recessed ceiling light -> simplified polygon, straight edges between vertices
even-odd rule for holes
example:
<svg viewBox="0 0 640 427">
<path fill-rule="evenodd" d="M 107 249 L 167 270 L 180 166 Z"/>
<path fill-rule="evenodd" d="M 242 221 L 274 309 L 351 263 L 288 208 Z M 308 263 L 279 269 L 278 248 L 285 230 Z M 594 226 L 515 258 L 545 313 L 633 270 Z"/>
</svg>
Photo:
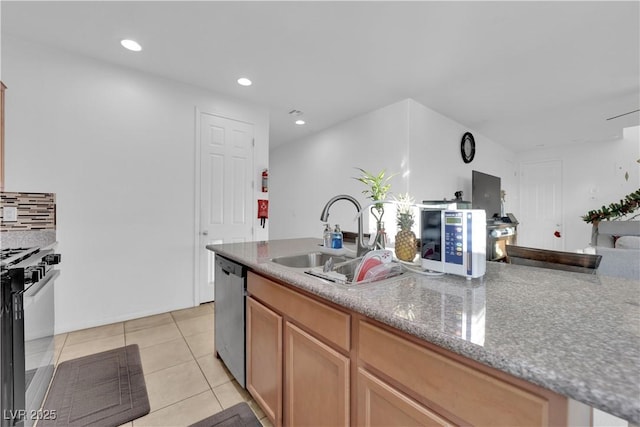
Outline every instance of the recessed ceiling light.
<svg viewBox="0 0 640 427">
<path fill-rule="evenodd" d="M 306 121 L 299 119 L 295 121 L 295 124 L 298 125 L 303 125 L 306 123 L 304 122 Z"/>
<path fill-rule="evenodd" d="M 142 48 L 140 44 L 133 40 L 126 39 L 122 39 L 124 40 L 121 40 L 121 45 L 127 49 L 133 51 L 137 52 L 142 50 Z"/>
<path fill-rule="evenodd" d="M 249 79 L 244 77 L 237 79 L 237 83 L 241 85 L 242 86 L 250 86 L 252 85 L 252 81 Z"/>
</svg>

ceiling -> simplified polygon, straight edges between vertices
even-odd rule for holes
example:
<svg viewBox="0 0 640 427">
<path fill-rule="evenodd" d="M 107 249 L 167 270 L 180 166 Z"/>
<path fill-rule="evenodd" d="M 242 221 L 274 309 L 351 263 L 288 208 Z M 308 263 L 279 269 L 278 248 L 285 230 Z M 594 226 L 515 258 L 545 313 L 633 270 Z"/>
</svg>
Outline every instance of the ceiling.
<svg viewBox="0 0 640 427">
<path fill-rule="evenodd" d="M 50 45 L 109 62 L 178 80 L 265 106 L 270 110 L 270 143 L 272 147 L 301 138 L 351 118 L 409 97 L 514 151 L 576 143 L 609 141 L 621 137 L 623 127 L 639 125 L 640 112 L 609 120 L 605 119 L 640 109 L 640 1 L 497 2 L 375 1 L 306 2 L 128 1 L 15 2 L 3 0 L 1 5 L 2 33 Z M 140 42 L 144 49 L 136 54 L 125 50 L 118 43 L 124 37 Z M 295 109 L 302 111 L 307 124 L 299 127 L 288 112 Z M 235 80 L 244 75 L 255 82 L 251 87 L 240 87 Z"/>
</svg>

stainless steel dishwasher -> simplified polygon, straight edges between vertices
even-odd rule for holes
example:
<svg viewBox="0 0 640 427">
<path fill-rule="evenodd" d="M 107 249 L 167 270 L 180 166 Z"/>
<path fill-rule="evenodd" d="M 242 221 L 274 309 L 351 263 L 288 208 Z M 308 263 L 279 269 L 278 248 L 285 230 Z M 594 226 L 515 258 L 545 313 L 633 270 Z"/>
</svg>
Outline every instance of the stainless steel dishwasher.
<svg viewBox="0 0 640 427">
<path fill-rule="evenodd" d="M 216 354 L 224 363 L 240 385 L 245 389 L 245 310 L 246 288 L 246 267 L 216 254 L 215 259 L 215 279 L 214 298 L 215 320 L 215 348 Z"/>
</svg>

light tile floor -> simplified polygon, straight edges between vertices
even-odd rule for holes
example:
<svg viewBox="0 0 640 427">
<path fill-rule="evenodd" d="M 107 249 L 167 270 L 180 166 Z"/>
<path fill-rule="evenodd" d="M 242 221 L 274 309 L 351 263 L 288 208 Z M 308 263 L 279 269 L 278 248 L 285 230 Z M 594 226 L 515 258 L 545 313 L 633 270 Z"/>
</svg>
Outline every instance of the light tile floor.
<svg viewBox="0 0 640 427">
<path fill-rule="evenodd" d="M 246 391 L 241 388 L 219 359 L 214 356 L 214 303 L 209 303 L 193 308 L 62 334 L 56 336 L 56 351 L 57 363 L 83 356 L 135 343 L 139 346 L 151 410 L 149 414 L 125 425 L 126 427 L 149 426 L 186 426 L 205 418 L 243 401 L 248 403 L 263 425 L 272 426 L 264 413 Z"/>
</svg>

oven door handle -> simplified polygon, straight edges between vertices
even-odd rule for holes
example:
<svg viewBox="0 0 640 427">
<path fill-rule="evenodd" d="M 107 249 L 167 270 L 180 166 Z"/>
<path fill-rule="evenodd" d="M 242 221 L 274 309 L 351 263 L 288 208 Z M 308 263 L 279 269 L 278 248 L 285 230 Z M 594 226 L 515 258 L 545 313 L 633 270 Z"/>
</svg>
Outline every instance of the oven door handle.
<svg viewBox="0 0 640 427">
<path fill-rule="evenodd" d="M 45 286 L 48 283 L 54 279 L 59 276 L 60 272 L 59 270 L 53 269 L 48 272 L 43 279 L 42 279 L 35 284 L 24 292 L 23 295 L 24 298 L 30 298 L 36 301 L 41 291 Z M 26 306 L 26 300 L 25 303 Z"/>
</svg>

